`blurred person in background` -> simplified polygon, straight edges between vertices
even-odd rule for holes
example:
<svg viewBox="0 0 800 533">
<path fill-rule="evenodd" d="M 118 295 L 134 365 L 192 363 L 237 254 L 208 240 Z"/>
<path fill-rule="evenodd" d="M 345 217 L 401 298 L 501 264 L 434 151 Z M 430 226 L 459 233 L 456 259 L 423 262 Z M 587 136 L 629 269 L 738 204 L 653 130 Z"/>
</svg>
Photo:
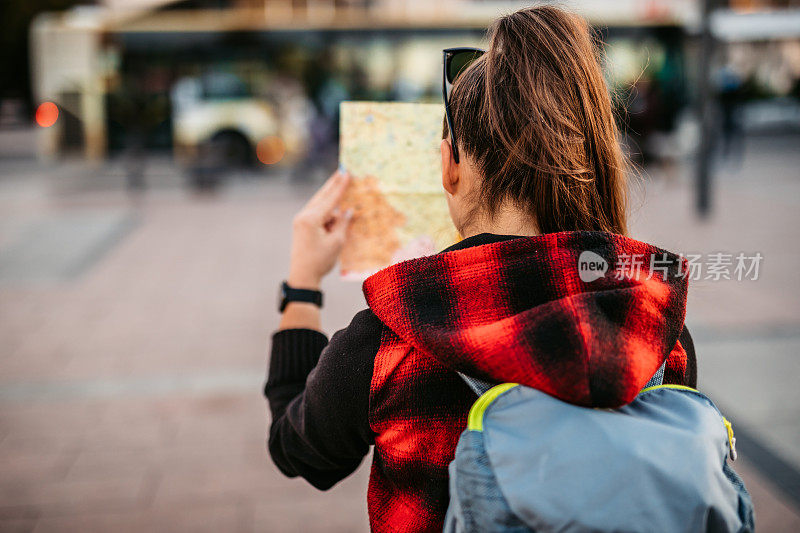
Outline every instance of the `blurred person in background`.
<svg viewBox="0 0 800 533">
<path fill-rule="evenodd" d="M 530 386 L 570 403 L 601 408 L 627 405 L 663 365 L 665 383 L 695 387 L 696 361 L 691 338 L 685 326 L 687 277 L 659 277 L 644 263 L 639 278 L 609 276 L 591 285 L 578 278 L 577 260 L 583 250 L 591 250 L 611 264 L 628 254 L 661 254 L 677 265 L 678 256 L 627 237 L 625 162 L 608 92 L 586 22 L 555 7 L 536 7 L 502 17 L 489 29 L 490 48 L 454 76 L 448 104 L 453 117 L 441 143 L 442 181 L 452 219 L 463 240 L 435 255 L 395 264 L 366 279 L 363 289 L 369 308 L 357 314 L 348 327 L 327 338 L 320 327 L 321 280 L 336 264 L 352 215 L 337 208 L 351 178 L 344 171 L 336 172 L 295 218 L 289 274 L 283 285 L 282 320 L 272 339 L 271 363 L 265 391 L 272 415 L 268 449 L 276 465 L 287 477 L 301 476 L 324 491 L 352 473 L 374 445 L 373 463 L 367 495 L 370 524 L 374 531 L 442 531 L 448 503 L 448 467 L 476 396 L 456 372 L 494 383 L 512 382 Z"/>
<path fill-rule="evenodd" d="M 721 138 L 722 156 L 726 159 L 733 157 L 736 163 L 740 164 L 743 159 L 745 146 L 742 112 L 742 106 L 744 98 L 744 81 L 739 73 L 730 65 L 726 65 L 720 69 L 717 78 L 718 98 L 721 114 Z"/>
<path fill-rule="evenodd" d="M 150 124 L 148 113 L 148 101 L 146 93 L 141 88 L 137 86 L 132 78 L 126 76 L 123 80 L 119 93 L 117 115 L 124 127 L 124 140 L 123 163 L 128 189 L 132 191 L 140 191 L 146 188 L 145 176 L 147 153 L 147 139 L 149 134 Z"/>
<path fill-rule="evenodd" d="M 631 98 L 628 113 L 628 137 L 634 144 L 631 151 L 631 156 L 641 163 L 651 163 L 654 158 L 652 151 L 651 140 L 657 126 L 658 111 L 661 107 L 658 97 L 658 88 L 654 81 L 643 76 L 634 82 L 631 93 Z"/>
</svg>

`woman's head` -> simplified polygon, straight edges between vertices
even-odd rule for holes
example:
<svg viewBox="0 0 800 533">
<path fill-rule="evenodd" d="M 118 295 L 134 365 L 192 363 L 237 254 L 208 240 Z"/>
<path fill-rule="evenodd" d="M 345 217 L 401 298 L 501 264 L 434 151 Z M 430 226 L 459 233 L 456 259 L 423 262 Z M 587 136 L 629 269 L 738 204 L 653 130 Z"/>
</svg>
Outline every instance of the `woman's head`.
<svg viewBox="0 0 800 533">
<path fill-rule="evenodd" d="M 490 44 L 487 51 L 458 77 L 453 87 L 450 102 L 459 153 L 463 155 L 458 165 L 453 161 L 448 135 L 442 143 L 443 181 L 454 222 L 462 234 L 479 221 L 490 222 L 511 212 L 524 218 L 524 225 L 540 233 L 573 230 L 599 230 L 626 234 L 625 203 L 625 160 L 619 144 L 608 90 L 600 69 L 597 52 L 584 19 L 550 6 L 522 9 L 498 20 L 489 29 Z"/>
</svg>

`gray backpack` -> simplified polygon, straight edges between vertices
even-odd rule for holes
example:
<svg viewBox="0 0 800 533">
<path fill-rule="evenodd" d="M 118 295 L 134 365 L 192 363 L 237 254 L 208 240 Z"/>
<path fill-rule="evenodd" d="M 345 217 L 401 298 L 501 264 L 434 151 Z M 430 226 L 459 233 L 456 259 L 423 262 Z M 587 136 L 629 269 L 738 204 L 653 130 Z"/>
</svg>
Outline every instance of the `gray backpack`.
<svg viewBox="0 0 800 533">
<path fill-rule="evenodd" d="M 736 455 L 732 427 L 707 397 L 695 389 L 677 385 L 663 385 L 663 366 L 632 403 L 616 409 L 593 409 L 568 404 L 535 389 L 508 383 L 495 386 L 462 376 L 479 397 L 470 410 L 467 429 L 462 433 L 450 469 L 450 500 L 444 532 L 586 532 L 590 531 L 627 532 L 745 532 L 754 530 L 753 504 L 743 482 L 726 461 Z"/>
</svg>

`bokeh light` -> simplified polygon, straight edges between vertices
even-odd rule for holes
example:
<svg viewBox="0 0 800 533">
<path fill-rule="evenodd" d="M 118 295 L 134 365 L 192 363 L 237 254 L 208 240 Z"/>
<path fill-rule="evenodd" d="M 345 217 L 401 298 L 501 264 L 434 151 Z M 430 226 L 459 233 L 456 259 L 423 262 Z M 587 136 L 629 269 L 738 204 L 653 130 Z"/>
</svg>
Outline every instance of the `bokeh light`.
<svg viewBox="0 0 800 533">
<path fill-rule="evenodd" d="M 58 120 L 59 112 L 57 105 L 52 102 L 44 102 L 38 106 L 35 116 L 36 123 L 40 126 L 46 128 L 52 126 Z"/>
<path fill-rule="evenodd" d="M 285 154 L 286 148 L 284 141 L 278 136 L 271 135 L 265 137 L 258 143 L 256 152 L 258 160 L 265 165 L 271 165 L 279 162 Z"/>
</svg>

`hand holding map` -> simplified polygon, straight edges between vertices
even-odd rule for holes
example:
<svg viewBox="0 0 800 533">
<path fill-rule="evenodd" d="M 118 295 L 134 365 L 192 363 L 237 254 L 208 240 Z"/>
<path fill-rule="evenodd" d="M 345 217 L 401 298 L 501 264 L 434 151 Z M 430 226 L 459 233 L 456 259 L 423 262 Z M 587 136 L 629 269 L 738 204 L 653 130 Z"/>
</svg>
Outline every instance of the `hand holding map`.
<svg viewBox="0 0 800 533">
<path fill-rule="evenodd" d="M 341 276 L 350 279 L 362 280 L 378 270 L 396 262 L 434 253 L 456 242 L 459 237 L 450 218 L 441 183 L 440 150 L 443 108 L 438 104 L 343 102 L 341 106 L 340 143 L 340 162 L 353 178 L 342 204 L 343 209 L 353 209 L 354 215 L 340 260 Z"/>
</svg>

